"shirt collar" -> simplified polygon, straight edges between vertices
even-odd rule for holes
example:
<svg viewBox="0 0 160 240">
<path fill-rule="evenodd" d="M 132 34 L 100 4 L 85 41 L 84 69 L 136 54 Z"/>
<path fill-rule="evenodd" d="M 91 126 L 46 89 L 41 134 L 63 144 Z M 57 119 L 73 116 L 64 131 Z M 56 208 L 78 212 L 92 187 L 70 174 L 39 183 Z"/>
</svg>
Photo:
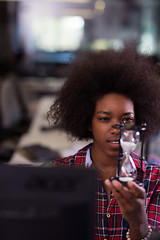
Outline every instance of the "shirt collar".
<svg viewBox="0 0 160 240">
<path fill-rule="evenodd" d="M 89 167 L 93 164 L 92 163 L 90 152 L 91 147 L 89 147 L 86 154 L 86 158 L 85 167 Z"/>
<path fill-rule="evenodd" d="M 91 159 L 90 151 L 92 146 L 92 143 L 89 144 L 79 151 L 79 152 L 78 156 L 82 154 L 87 156 L 86 157 L 84 160 L 85 167 L 91 167 L 91 166 L 93 163 Z M 134 152 L 132 152 L 131 155 L 135 164 L 138 169 L 140 169 L 141 167 L 141 161 L 139 157 L 139 155 Z M 142 170 L 144 172 L 146 171 L 146 167 L 144 161 L 142 161 Z M 81 156 L 80 159 L 82 159 Z"/>
</svg>

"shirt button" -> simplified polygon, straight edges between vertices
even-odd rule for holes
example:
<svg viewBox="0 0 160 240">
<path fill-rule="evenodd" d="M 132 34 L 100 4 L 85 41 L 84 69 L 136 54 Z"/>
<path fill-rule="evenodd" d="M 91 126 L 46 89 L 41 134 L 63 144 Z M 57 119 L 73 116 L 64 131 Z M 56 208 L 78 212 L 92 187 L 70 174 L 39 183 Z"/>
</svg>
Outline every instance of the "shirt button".
<svg viewBox="0 0 160 240">
<path fill-rule="evenodd" d="M 109 218 L 112 216 L 109 214 L 106 215 L 108 219 Z"/>
</svg>

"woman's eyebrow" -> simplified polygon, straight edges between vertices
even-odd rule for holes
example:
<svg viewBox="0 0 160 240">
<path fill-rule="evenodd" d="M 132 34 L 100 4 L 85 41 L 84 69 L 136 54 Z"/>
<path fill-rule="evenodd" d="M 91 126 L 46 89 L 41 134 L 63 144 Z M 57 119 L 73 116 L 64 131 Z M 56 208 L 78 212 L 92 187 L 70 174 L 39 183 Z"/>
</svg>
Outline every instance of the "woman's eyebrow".
<svg viewBox="0 0 160 240">
<path fill-rule="evenodd" d="M 98 111 L 97 114 L 103 114 L 110 115 L 112 113 L 110 112 L 109 112 L 101 110 L 102 111 Z"/>
<path fill-rule="evenodd" d="M 111 112 L 100 110 L 102 111 L 95 112 L 98 114 L 104 114 L 108 115 L 113 114 Z M 123 113 L 122 115 L 124 116 L 132 114 L 133 114 L 135 113 L 131 111 L 129 112 Z"/>
<path fill-rule="evenodd" d="M 134 115 L 134 112 L 130 111 L 130 112 L 123 113 L 122 115 L 124 116 L 132 114 Z"/>
</svg>

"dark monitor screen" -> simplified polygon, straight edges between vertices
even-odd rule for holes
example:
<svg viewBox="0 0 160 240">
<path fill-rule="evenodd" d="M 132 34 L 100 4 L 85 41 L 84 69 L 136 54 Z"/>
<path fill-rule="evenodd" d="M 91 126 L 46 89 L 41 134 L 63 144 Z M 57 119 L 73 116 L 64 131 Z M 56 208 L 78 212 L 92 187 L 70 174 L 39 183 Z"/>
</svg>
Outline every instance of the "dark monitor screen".
<svg viewBox="0 0 160 240">
<path fill-rule="evenodd" d="M 95 183 L 95 171 L 92 169 L 78 168 L 54 167 L 52 168 L 44 167 L 18 166 L 2 165 L 0 167 L 0 240 L 27 240 L 31 239 L 38 240 L 67 240 L 93 240 L 94 224 L 94 205 Z"/>
</svg>

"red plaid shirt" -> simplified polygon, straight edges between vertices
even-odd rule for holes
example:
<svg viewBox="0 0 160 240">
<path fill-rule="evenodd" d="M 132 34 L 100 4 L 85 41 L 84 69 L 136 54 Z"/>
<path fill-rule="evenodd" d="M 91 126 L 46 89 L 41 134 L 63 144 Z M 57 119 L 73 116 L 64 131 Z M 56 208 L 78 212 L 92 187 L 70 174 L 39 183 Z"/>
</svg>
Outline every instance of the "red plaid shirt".
<svg viewBox="0 0 160 240">
<path fill-rule="evenodd" d="M 102 181 L 97 174 L 97 179 L 96 202 L 96 207 L 95 211 L 96 215 L 95 226 L 95 240 L 121 240 L 126 239 L 126 233 L 129 227 L 128 222 L 124 219 L 122 215 L 119 207 L 114 197 L 111 192 L 111 198 L 110 203 L 108 203 L 106 193 Z M 146 210 L 148 218 L 149 225 L 154 229 L 160 229 L 160 179 L 160 167 L 151 165 L 144 161 L 142 166 L 144 187 L 146 190 L 147 197 L 146 198 Z M 85 167 L 86 155 L 88 149 L 91 145 L 87 145 L 76 153 L 75 155 L 67 157 L 63 159 L 56 161 L 56 165 L 73 165 L 81 167 Z M 140 180 L 140 169 L 141 163 L 139 158 L 134 152 L 132 155 L 138 171 L 138 175 L 136 181 L 139 182 Z M 55 165 L 55 161 L 49 163 L 49 166 Z"/>
</svg>

